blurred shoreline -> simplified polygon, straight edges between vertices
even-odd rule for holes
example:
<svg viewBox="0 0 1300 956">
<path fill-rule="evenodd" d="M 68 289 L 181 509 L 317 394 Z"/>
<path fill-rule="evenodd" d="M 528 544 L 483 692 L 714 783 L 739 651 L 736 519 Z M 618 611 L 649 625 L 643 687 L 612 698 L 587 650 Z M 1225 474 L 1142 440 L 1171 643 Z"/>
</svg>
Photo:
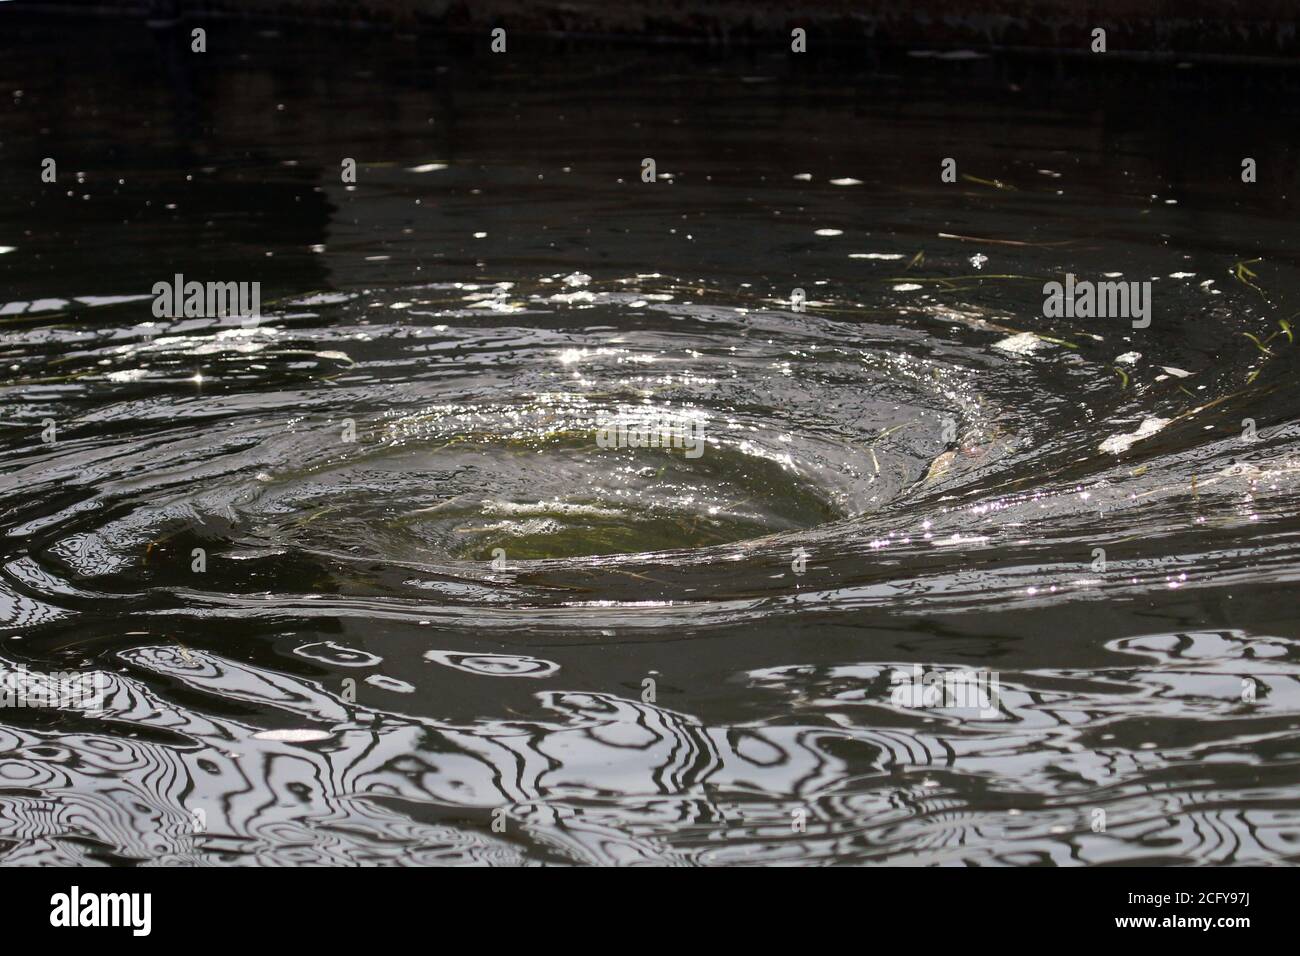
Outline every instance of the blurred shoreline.
<svg viewBox="0 0 1300 956">
<path fill-rule="evenodd" d="M 611 0 L 432 0 L 369 0 L 363 3 L 338 0 L 69 0 L 28 2 L 6 3 L 3 11 L 79 16 L 137 17 L 159 21 L 240 19 L 416 33 L 471 33 L 501 26 L 514 33 L 657 44 L 763 45 L 788 42 L 792 28 L 806 29 L 809 48 L 824 47 L 946 52 L 1071 54 L 1089 55 L 1093 28 L 1106 29 L 1107 56 L 1126 59 L 1299 65 L 1300 49 L 1294 5 L 1278 0 L 1184 0 L 1171 8 L 1128 0 L 1101 0 L 1084 5 L 1071 0 L 924 0 L 902 3 L 892 0 L 817 0 L 801 4 L 740 0 L 615 2 Z"/>
</svg>

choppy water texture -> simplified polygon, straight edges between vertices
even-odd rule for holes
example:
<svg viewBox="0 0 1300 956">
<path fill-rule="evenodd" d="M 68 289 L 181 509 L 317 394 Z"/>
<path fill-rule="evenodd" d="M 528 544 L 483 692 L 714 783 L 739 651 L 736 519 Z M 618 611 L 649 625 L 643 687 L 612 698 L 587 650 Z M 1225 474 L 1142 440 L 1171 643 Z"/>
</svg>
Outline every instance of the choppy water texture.
<svg viewBox="0 0 1300 956">
<path fill-rule="evenodd" d="M 1030 64 L 906 59 L 858 74 L 811 57 L 530 48 L 496 59 L 461 42 L 212 30 L 204 58 L 167 30 L 0 23 L 0 417 L 0 668 L 101 676 L 109 690 L 99 713 L 78 706 L 0 710 L 0 859 L 7 863 L 1277 863 L 1300 854 L 1300 656 L 1293 589 L 1299 568 L 1294 122 L 1276 116 L 1289 73 L 1254 77 L 1161 67 L 1117 80 L 1094 62 L 1051 76 Z M 1153 282 L 1153 322 L 1042 318 L 1042 283 L 1066 274 Z M 262 320 L 154 319 L 150 288 L 178 272 L 193 280 L 262 282 Z M 639 414 L 699 429 L 704 450 L 600 447 L 601 426 Z M 997 675 L 989 706 L 911 706 L 899 686 L 973 670 Z M 938 181 L 944 156 L 957 158 L 961 182 Z M 1257 159 L 1260 182 L 1240 183 L 1241 157 Z M 58 185 L 39 182 L 43 157 L 57 159 Z M 343 158 L 358 160 L 357 186 L 339 181 Z M 656 158 L 659 182 L 640 181 L 642 158 Z"/>
</svg>

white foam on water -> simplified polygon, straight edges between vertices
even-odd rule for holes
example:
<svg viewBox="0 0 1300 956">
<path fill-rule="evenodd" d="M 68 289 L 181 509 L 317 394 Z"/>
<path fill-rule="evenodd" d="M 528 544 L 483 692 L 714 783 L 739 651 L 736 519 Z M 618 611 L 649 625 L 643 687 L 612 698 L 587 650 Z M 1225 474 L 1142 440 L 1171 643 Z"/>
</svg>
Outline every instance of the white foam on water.
<svg viewBox="0 0 1300 956">
<path fill-rule="evenodd" d="M 1128 450 L 1135 443 L 1157 433 L 1165 427 L 1172 420 L 1161 418 L 1147 418 L 1141 422 L 1137 430 L 1133 432 L 1114 435 L 1103 441 L 1098 449 L 1103 453 L 1118 454 Z"/>
</svg>

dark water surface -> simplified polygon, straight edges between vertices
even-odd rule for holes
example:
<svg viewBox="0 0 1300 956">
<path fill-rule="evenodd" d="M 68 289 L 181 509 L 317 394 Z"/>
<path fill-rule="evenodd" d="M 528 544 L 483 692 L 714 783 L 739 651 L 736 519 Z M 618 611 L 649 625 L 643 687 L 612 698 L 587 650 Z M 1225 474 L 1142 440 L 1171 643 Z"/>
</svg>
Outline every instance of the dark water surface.
<svg viewBox="0 0 1300 956">
<path fill-rule="evenodd" d="M 0 20 L 0 664 L 6 673 L 100 675 L 109 688 L 102 707 L 0 708 L 0 861 L 7 863 L 1274 863 L 1300 855 L 1300 565 L 1296 203 L 1295 78 L 1161 67 L 1118 77 L 1091 61 L 1056 66 L 905 58 L 896 63 L 517 42 L 498 58 L 461 41 L 209 28 L 209 53 L 189 54 L 187 34 L 124 25 Z M 1066 274 L 1152 281 L 1153 321 L 1044 319 L 1042 285 Z M 154 319 L 151 288 L 173 277 L 262 283 L 263 319 Z M 621 408 L 700 424 L 704 453 L 597 446 L 596 430 Z M 974 672 L 998 679 L 990 706 L 908 706 L 897 681 Z M 962 181 L 940 183 L 941 158 L 955 157 Z M 1258 161 L 1259 183 L 1240 182 L 1242 157 Z M 40 182 L 42 158 L 57 160 L 58 184 Z M 355 188 L 339 180 L 346 157 L 359 165 Z M 642 158 L 656 159 L 659 182 L 641 182 Z"/>
</svg>

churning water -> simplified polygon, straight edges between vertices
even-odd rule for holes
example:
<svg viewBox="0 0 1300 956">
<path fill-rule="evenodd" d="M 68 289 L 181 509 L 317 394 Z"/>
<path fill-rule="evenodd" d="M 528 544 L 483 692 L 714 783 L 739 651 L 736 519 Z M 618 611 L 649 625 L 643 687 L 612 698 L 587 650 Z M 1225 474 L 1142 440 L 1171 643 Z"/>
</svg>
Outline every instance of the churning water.
<svg viewBox="0 0 1300 956">
<path fill-rule="evenodd" d="M 0 67 L 0 667 L 8 674 L 69 672 L 103 681 L 100 702 L 0 709 L 0 858 L 5 862 L 451 862 L 934 863 L 1279 862 L 1300 854 L 1300 653 L 1292 587 L 1300 568 L 1295 144 L 1263 108 L 1270 91 L 1186 70 L 1140 74 L 1151 96 L 1084 74 L 1050 84 L 1005 65 L 907 63 L 859 75 L 794 70 L 787 57 L 528 51 L 504 59 L 411 41 L 238 33 L 206 58 L 188 57 L 178 35 L 60 25 L 14 29 Z M 1151 282 L 1151 326 L 1120 319 L 1044 318 L 1043 284 L 1065 276 Z M 261 283 L 261 319 L 155 318 L 150 287 L 173 278 Z M 972 672 L 994 681 L 978 705 L 899 692 Z M 638 447 L 637 422 L 667 423 L 694 446 Z M 1259 183 L 1240 181 L 1245 156 L 1259 161 Z M 942 158 L 956 158 L 959 182 L 940 182 Z M 40 182 L 43 158 L 57 160 L 58 185 Z"/>
</svg>

